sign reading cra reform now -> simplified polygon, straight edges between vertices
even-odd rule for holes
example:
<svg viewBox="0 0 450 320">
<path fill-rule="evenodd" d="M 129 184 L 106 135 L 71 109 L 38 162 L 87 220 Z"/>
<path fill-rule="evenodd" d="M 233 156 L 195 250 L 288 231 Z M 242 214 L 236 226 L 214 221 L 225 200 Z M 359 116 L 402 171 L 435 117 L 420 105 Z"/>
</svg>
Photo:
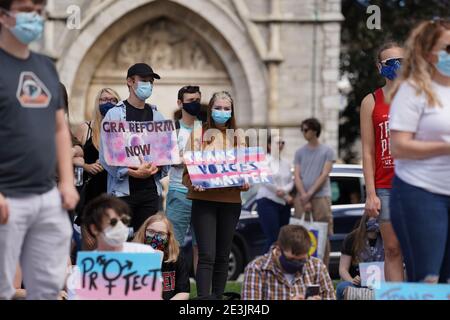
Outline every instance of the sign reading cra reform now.
<svg viewBox="0 0 450 320">
<path fill-rule="evenodd" d="M 202 151 L 186 151 L 183 155 L 184 162 L 187 166 L 188 172 L 193 185 L 202 187 L 207 189 L 242 186 L 246 183 L 252 185 L 262 183 L 273 183 L 272 173 L 269 166 L 265 153 L 261 147 L 252 147 L 248 148 L 236 148 L 225 151 L 220 150 Z"/>
<path fill-rule="evenodd" d="M 78 252 L 77 265 L 78 273 L 75 291 L 77 300 L 162 300 L 162 285 L 161 268 L 163 252 L 138 253 L 102 252 Z"/>
<path fill-rule="evenodd" d="M 145 122 L 109 121 L 104 120 L 101 126 L 101 137 L 102 149 L 106 162 L 111 166 L 119 166 L 128 167 L 139 166 L 141 162 L 152 163 L 157 166 L 179 164 L 180 160 L 175 124 L 172 120 Z"/>
</svg>

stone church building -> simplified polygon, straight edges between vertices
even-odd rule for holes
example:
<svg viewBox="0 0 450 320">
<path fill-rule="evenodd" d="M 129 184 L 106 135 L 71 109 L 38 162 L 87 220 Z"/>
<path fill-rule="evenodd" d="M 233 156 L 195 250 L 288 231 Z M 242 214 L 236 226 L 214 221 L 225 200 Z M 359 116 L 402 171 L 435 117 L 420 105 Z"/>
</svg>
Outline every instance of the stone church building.
<svg viewBox="0 0 450 320">
<path fill-rule="evenodd" d="M 305 143 L 299 129 L 302 119 L 313 116 L 319 118 L 324 125 L 322 140 L 337 151 L 339 99 L 337 84 L 339 73 L 341 5 L 341 0 L 48 0 L 49 17 L 44 38 L 36 49 L 47 54 L 56 60 L 61 79 L 68 89 L 70 98 L 70 117 L 73 125 L 90 118 L 97 92 L 104 87 L 115 88 L 123 98 L 127 98 L 126 75 L 127 68 L 136 62 L 147 62 L 163 78 L 156 82 L 151 100 L 166 117 L 171 118 L 176 109 L 177 90 L 187 84 L 201 85 L 203 102 L 207 103 L 213 92 L 227 89 L 234 95 L 238 124 L 244 128 L 265 128 L 269 126 L 279 128 L 286 142 L 286 158 L 291 160 L 296 149 Z"/>
</svg>

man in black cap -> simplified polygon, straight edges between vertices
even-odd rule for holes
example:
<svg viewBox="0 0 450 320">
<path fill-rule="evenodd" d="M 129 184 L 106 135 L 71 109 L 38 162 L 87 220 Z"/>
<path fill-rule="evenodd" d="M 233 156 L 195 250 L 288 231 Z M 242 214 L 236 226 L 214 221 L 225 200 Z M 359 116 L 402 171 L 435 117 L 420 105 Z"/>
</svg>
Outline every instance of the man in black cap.
<svg viewBox="0 0 450 320">
<path fill-rule="evenodd" d="M 169 167 L 157 167 L 150 163 L 143 163 L 138 167 L 112 167 L 107 164 L 104 158 L 103 149 L 103 143 L 101 143 L 100 150 L 100 161 L 103 167 L 107 170 L 108 174 L 107 189 L 108 193 L 122 198 L 130 207 L 133 214 L 131 225 L 136 232 L 146 219 L 157 212 L 159 208 L 159 197 L 162 193 L 162 187 L 159 180 L 166 176 L 168 171 Z M 158 112 L 156 106 L 147 104 L 145 101 L 152 95 L 154 79 L 161 79 L 153 70 L 150 66 L 144 63 L 139 63 L 130 67 L 127 74 L 127 84 L 130 93 L 128 99 L 119 102 L 117 106 L 109 111 L 105 117 L 105 121 L 130 121 L 137 122 L 160 121 L 164 120 L 162 114 Z"/>
</svg>

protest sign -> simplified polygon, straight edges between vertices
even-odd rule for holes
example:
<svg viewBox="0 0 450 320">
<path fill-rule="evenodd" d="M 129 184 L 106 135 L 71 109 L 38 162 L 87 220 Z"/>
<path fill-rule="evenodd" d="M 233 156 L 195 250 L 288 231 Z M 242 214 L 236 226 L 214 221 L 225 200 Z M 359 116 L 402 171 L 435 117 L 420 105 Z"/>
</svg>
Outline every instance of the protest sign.
<svg viewBox="0 0 450 320">
<path fill-rule="evenodd" d="M 385 281 L 384 268 L 384 262 L 368 262 L 366 263 L 360 263 L 359 266 L 361 281 L 361 286 L 366 287 L 374 288 L 378 289 L 380 287 L 381 283 Z"/>
<path fill-rule="evenodd" d="M 262 148 L 253 147 L 251 148 L 238 148 L 225 151 L 186 151 L 183 156 L 184 161 L 187 166 L 190 178 L 194 186 L 200 186 L 206 189 L 220 188 L 241 186 L 245 183 L 252 185 L 262 183 L 273 183 L 272 174 L 265 154 Z"/>
<path fill-rule="evenodd" d="M 162 252 L 136 253 L 102 252 L 94 251 L 92 252 L 78 252 L 77 266 L 79 274 L 79 281 L 76 286 L 75 291 L 78 299 L 85 300 L 162 300 L 162 279 L 161 274 Z"/>
<path fill-rule="evenodd" d="M 450 284 L 436 284 L 414 283 L 410 283 L 406 282 L 402 283 L 385 282 L 381 284 L 379 289 L 375 290 L 375 299 L 378 300 L 450 300 Z"/>
<path fill-rule="evenodd" d="M 140 157 L 147 163 L 152 163 L 157 166 L 179 164 L 180 160 L 176 131 L 174 122 L 170 120 L 149 122 L 108 121 L 104 120 L 101 126 L 101 135 L 104 157 L 107 164 L 111 166 L 120 166 L 129 167 L 138 166 L 141 164 Z"/>
</svg>

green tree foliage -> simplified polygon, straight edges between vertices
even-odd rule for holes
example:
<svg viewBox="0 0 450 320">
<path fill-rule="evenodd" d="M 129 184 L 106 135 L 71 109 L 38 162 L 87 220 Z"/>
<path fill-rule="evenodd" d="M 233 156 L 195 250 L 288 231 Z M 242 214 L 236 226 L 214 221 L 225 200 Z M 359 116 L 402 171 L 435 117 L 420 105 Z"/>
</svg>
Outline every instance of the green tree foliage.
<svg viewBox="0 0 450 320">
<path fill-rule="evenodd" d="M 360 135 L 359 120 L 360 103 L 365 96 L 379 87 L 384 85 L 384 81 L 378 73 L 375 62 L 377 49 L 386 41 L 393 40 L 401 43 L 405 42 L 412 28 L 421 21 L 438 17 L 445 18 L 450 18 L 450 0 L 342 0 L 342 9 L 345 20 L 342 26 L 342 41 L 341 74 L 347 74 L 353 89 L 347 96 L 348 104 L 340 116 L 339 142 L 342 158 L 349 163 L 357 161 L 357 155 L 351 150 Z M 366 23 L 371 14 L 367 13 L 367 8 L 370 4 L 379 6 L 381 14 L 381 29 L 370 30 Z"/>
</svg>

